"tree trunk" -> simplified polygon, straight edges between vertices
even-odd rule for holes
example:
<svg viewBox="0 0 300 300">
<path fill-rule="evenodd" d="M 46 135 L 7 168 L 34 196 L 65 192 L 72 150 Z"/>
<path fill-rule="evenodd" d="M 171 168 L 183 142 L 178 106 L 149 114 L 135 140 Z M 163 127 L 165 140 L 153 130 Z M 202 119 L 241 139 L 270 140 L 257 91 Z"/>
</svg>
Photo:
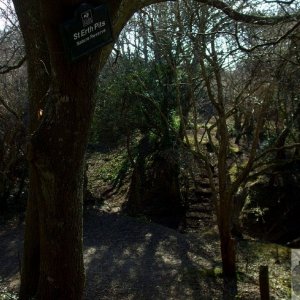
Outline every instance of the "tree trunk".
<svg viewBox="0 0 300 300">
<path fill-rule="evenodd" d="M 40 247 L 40 262 L 38 287 L 36 297 L 40 299 L 82 299 L 84 283 L 84 272 L 82 248 L 82 210 L 84 155 L 94 108 L 93 96 L 96 84 L 97 75 L 99 68 L 99 56 L 89 57 L 90 65 L 86 60 L 70 65 L 65 64 L 62 68 L 63 61 L 57 63 L 58 68 L 54 71 L 55 75 L 52 85 L 52 89 L 48 91 L 46 98 L 46 104 L 43 117 L 39 126 L 32 136 L 30 157 L 31 169 L 37 179 L 35 189 L 38 196 L 39 227 Z"/>
<path fill-rule="evenodd" d="M 220 233 L 221 253 L 222 258 L 223 274 L 226 277 L 236 278 L 236 254 L 235 250 L 236 246 L 235 239 L 232 238 L 230 234 L 229 234 L 223 230 L 221 230 Z"/>
<path fill-rule="evenodd" d="M 39 111 L 44 110 L 45 102 L 45 96 L 49 88 L 50 80 L 50 65 L 46 42 L 44 33 L 42 29 L 37 0 L 29 1 L 14 0 L 14 4 L 19 21 L 25 44 L 27 57 L 28 87 L 29 109 L 30 119 L 29 121 L 28 136 L 32 135 L 38 127 L 40 122 Z M 19 300 L 31 299 L 35 296 L 38 286 L 40 270 L 40 238 L 39 219 L 38 204 L 40 200 L 40 196 L 38 192 L 38 178 L 39 174 L 35 172 L 32 164 L 29 164 L 29 188 L 25 221 L 24 248 L 21 270 L 21 282 Z M 31 160 L 32 151 L 28 151 L 27 156 L 28 160 Z M 29 143 L 27 151 L 31 148 Z"/>
<path fill-rule="evenodd" d="M 82 190 L 83 178 L 82 174 L 83 156 L 79 150 L 68 163 L 61 156 L 62 168 L 53 168 L 49 162 L 54 159 L 45 153 L 40 153 L 37 149 L 38 158 L 33 167 L 38 178 L 38 192 L 41 196 L 38 206 L 40 217 L 40 257 L 39 282 L 37 292 L 37 299 L 82 299 L 84 283 L 84 275 L 82 243 Z M 78 159 L 77 163 L 74 159 Z"/>
<path fill-rule="evenodd" d="M 221 252 L 223 271 L 223 275 L 226 277 L 236 278 L 236 249 L 235 241 L 232 237 L 231 232 L 231 225 L 232 199 L 229 194 L 225 193 L 225 195 L 221 196 L 220 203 L 220 210 L 218 216 L 218 227 L 219 231 L 221 248 Z"/>
<path fill-rule="evenodd" d="M 25 299 L 29 299 L 35 295 L 37 289 L 39 276 L 40 258 L 39 230 L 38 203 L 37 184 L 37 174 L 31 170 L 30 171 L 29 178 L 30 182 L 29 187 L 29 192 L 27 204 L 25 223 L 26 223 L 24 239 L 24 247 L 23 260 L 21 270 L 21 284 L 19 298 L 21 300 Z"/>
<path fill-rule="evenodd" d="M 30 110 L 30 123 L 29 127 L 30 139 L 28 145 L 28 159 L 30 163 L 30 187 L 26 215 L 26 221 L 24 251 L 21 276 L 20 299 L 72 299 L 82 299 L 84 283 L 84 272 L 82 248 L 82 194 L 84 155 L 90 125 L 94 108 L 93 97 L 96 85 L 97 75 L 110 53 L 109 49 L 102 52 L 102 61 L 98 52 L 70 65 L 65 58 L 57 25 L 61 23 L 63 9 L 56 3 L 49 1 L 50 7 L 44 7 L 44 15 L 41 19 L 39 2 L 35 0 L 28 2 L 14 0 L 26 47 L 27 57 Z M 62 10 L 57 14 L 57 8 Z"/>
<path fill-rule="evenodd" d="M 53 90 L 49 91 L 46 98 L 47 103 L 43 113 L 43 119 L 32 135 L 29 151 L 30 169 L 31 174 L 30 195 L 26 219 L 26 227 L 24 251 L 24 265 L 22 269 L 21 299 L 28 299 L 33 295 L 38 299 L 82 299 L 84 283 L 84 272 L 82 248 L 82 205 L 84 154 L 87 141 L 89 126 L 91 122 L 93 107 L 92 96 L 95 85 L 97 70 L 93 70 L 93 74 L 89 74 L 87 64 L 83 65 L 79 64 L 73 74 L 53 83 Z M 82 75 L 87 77 L 80 79 Z"/>
</svg>

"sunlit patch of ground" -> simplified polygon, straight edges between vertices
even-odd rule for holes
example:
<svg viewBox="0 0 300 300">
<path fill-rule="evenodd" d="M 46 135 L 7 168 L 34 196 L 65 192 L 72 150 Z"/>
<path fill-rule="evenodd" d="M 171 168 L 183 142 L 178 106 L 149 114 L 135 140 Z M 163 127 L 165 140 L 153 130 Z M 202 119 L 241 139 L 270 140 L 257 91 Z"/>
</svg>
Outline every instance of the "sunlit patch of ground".
<svg viewBox="0 0 300 300">
<path fill-rule="evenodd" d="M 84 257 L 87 275 L 85 299 L 156 299 L 225 299 L 224 291 L 226 287 L 221 276 L 221 264 L 219 250 L 218 236 L 214 228 L 198 234 L 181 234 L 165 227 L 120 215 L 105 213 L 92 209 L 86 213 L 84 221 Z M 238 245 L 238 290 L 237 295 L 227 299 L 259 299 L 258 272 L 260 265 L 268 265 L 270 272 L 270 286 L 273 299 L 290 299 L 290 253 L 289 249 L 271 244 L 266 244 L 255 241 L 241 241 Z M 13 226 L 0 231 L 0 247 L 1 251 L 0 266 L 2 280 L 0 284 L 0 300 L 16 299 L 16 293 L 18 288 L 19 270 L 18 252 L 22 243 L 22 226 Z"/>
</svg>

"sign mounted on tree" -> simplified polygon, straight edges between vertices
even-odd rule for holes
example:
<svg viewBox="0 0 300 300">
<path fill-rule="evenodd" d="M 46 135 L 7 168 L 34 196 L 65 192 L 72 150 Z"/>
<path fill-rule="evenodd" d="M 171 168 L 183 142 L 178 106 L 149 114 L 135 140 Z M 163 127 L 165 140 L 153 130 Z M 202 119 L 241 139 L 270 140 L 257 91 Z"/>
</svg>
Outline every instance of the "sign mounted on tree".
<svg viewBox="0 0 300 300">
<path fill-rule="evenodd" d="M 61 32 L 65 49 L 69 57 L 73 61 L 94 51 L 104 46 L 113 41 L 111 25 L 108 12 L 107 6 L 103 4 L 95 7 L 89 4 L 83 3 L 75 12 L 73 18 L 65 22 L 61 26 Z"/>
</svg>

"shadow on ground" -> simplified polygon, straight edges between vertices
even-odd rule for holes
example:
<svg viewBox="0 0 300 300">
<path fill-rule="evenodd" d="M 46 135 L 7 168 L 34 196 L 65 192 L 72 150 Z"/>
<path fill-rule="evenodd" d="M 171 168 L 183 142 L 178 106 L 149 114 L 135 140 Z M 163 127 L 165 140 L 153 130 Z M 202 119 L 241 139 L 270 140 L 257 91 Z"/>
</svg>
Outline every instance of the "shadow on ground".
<svg viewBox="0 0 300 300">
<path fill-rule="evenodd" d="M 84 237 L 85 251 L 85 262 L 87 274 L 86 299 L 132 299 L 136 300 L 159 299 L 222 299 L 223 283 L 221 278 L 213 275 L 209 275 L 207 271 L 220 264 L 215 260 L 218 246 L 211 244 L 204 244 L 195 236 L 186 236 L 175 231 L 158 225 L 143 223 L 127 217 L 101 213 L 91 212 L 86 220 Z"/>
<path fill-rule="evenodd" d="M 174 299 L 178 300 L 201 299 L 234 299 L 227 292 L 223 294 L 224 287 L 222 278 L 216 276 L 212 270 L 216 267 L 220 267 L 220 261 L 218 240 L 216 236 L 201 238 L 195 235 L 184 235 L 173 230 L 159 225 L 147 223 L 128 217 L 91 210 L 85 213 L 84 222 L 84 255 L 86 270 L 86 284 L 85 299 L 92 300 L 115 300 L 127 300 Z M 0 295 L 5 291 L 17 292 L 19 283 L 19 259 L 22 247 L 23 233 L 23 225 L 7 228 L 0 228 Z"/>
<path fill-rule="evenodd" d="M 0 228 L 0 293 L 4 287 L 9 290 L 14 290 L 18 289 L 20 272 L 21 257 L 22 255 L 23 227 L 20 223 L 12 226 L 8 225 Z M 0 298 L 1 300 L 1 293 Z"/>
</svg>

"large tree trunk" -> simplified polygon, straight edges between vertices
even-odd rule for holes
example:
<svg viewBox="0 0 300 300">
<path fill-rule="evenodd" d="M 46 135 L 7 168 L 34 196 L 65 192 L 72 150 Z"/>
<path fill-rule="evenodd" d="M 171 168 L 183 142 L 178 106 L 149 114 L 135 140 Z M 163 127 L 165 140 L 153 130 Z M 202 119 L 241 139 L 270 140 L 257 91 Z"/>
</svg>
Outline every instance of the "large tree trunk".
<svg viewBox="0 0 300 300">
<path fill-rule="evenodd" d="M 81 299 L 84 285 L 84 273 L 82 243 L 82 194 L 84 155 L 90 125 L 94 108 L 93 96 L 95 91 L 97 75 L 110 53 L 110 49 L 99 52 L 71 64 L 65 59 L 58 29 L 68 8 L 59 3 L 48 1 L 43 1 L 42 6 L 37 0 L 27 1 L 14 1 L 25 43 L 27 56 L 30 114 L 28 153 L 28 159 L 30 163 L 30 188 L 27 208 L 24 249 L 21 277 L 20 299 Z"/>
<path fill-rule="evenodd" d="M 82 252 L 82 185 L 83 149 L 74 152 L 70 149 L 70 156 L 67 155 L 69 151 L 65 149 L 56 155 L 52 155 L 35 145 L 34 155 L 36 155 L 32 167 L 38 179 L 37 186 L 37 192 L 40 196 L 38 206 L 40 227 L 40 260 L 39 277 L 37 295 L 37 299 L 81 299 L 83 291 L 84 281 L 84 272 Z M 57 143 L 62 139 L 68 139 L 66 135 L 57 134 Z M 37 145 L 41 145 L 46 142 L 42 137 L 49 138 L 43 134 Z M 61 161 L 61 168 L 54 161 Z"/>
<path fill-rule="evenodd" d="M 28 131 L 28 136 L 34 133 L 40 123 L 38 111 L 44 109 L 45 99 L 45 94 L 49 88 L 50 78 L 48 73 L 50 69 L 49 58 L 44 34 L 40 23 L 41 23 L 37 0 L 31 2 L 27 1 L 15 0 L 14 3 L 22 31 L 26 49 L 27 59 L 28 83 L 28 91 L 30 120 Z M 38 204 L 40 200 L 38 190 L 38 175 L 34 170 L 31 163 L 29 166 L 29 191 L 28 196 L 25 223 L 26 221 L 24 240 L 24 249 L 21 273 L 21 283 L 19 299 L 31 299 L 36 293 L 38 285 L 40 268 L 40 238 L 39 219 Z"/>
<path fill-rule="evenodd" d="M 52 87 L 47 93 L 43 117 L 38 127 L 32 135 L 29 151 L 29 156 L 31 172 L 31 201 L 29 202 L 26 221 L 27 223 L 24 261 L 25 265 L 22 273 L 22 288 L 32 286 L 30 295 L 36 295 L 37 299 L 82 299 L 84 283 L 84 272 L 82 248 L 82 207 L 84 156 L 94 105 L 93 96 L 99 65 L 99 56 L 95 54 L 92 60 L 90 56 L 91 67 L 85 60 L 73 65 L 66 65 L 62 66 L 63 62 L 57 63 L 58 68 L 54 72 Z M 39 235 L 39 259 L 30 259 L 37 248 L 38 244 L 33 241 L 35 232 Z M 38 276 L 30 279 L 32 270 L 37 268 Z M 39 230 L 32 231 L 32 227 L 38 225 Z M 28 293 L 24 293 L 24 299 L 28 299 Z M 31 266 L 25 267 L 27 259 Z M 36 209 L 38 213 L 38 219 L 36 219 Z M 36 280 L 39 282 L 28 282 Z"/>
<path fill-rule="evenodd" d="M 99 56 L 95 54 L 92 61 L 91 57 L 91 67 L 86 60 L 72 65 L 67 65 L 62 61 L 57 61 L 52 65 L 57 66 L 54 70 L 52 89 L 48 91 L 43 120 L 31 139 L 31 167 L 35 173 L 38 180 L 37 184 L 40 239 L 40 259 L 39 278 L 37 294 L 37 299 L 82 299 L 84 283 L 84 273 L 82 243 L 82 207 L 84 156 L 94 105 L 92 100 L 94 92 L 99 63 Z"/>
<path fill-rule="evenodd" d="M 27 210 L 24 252 L 24 261 L 22 269 L 22 278 L 20 298 L 27 299 L 34 295 L 39 299 L 81 299 L 84 285 L 84 271 L 82 249 L 82 198 L 84 155 L 94 105 L 92 99 L 94 91 L 99 64 L 99 57 L 95 56 L 90 68 L 86 62 L 77 63 L 73 68 L 65 66 L 64 70 L 70 70 L 66 74 L 59 68 L 56 72 L 57 80 L 53 81 L 51 90 L 47 92 L 46 105 L 43 111 L 43 117 L 39 125 L 33 133 L 29 146 L 30 176 L 30 197 Z"/>
<path fill-rule="evenodd" d="M 39 276 L 40 258 L 39 231 L 38 208 L 37 193 L 37 178 L 35 173 L 31 169 L 29 176 L 30 181 L 29 190 L 29 194 L 27 203 L 26 216 L 25 222 L 26 222 L 24 241 L 24 250 L 22 266 L 21 273 L 21 284 L 19 298 L 21 299 L 28 299 L 34 296 L 37 289 L 38 282 Z"/>
</svg>

